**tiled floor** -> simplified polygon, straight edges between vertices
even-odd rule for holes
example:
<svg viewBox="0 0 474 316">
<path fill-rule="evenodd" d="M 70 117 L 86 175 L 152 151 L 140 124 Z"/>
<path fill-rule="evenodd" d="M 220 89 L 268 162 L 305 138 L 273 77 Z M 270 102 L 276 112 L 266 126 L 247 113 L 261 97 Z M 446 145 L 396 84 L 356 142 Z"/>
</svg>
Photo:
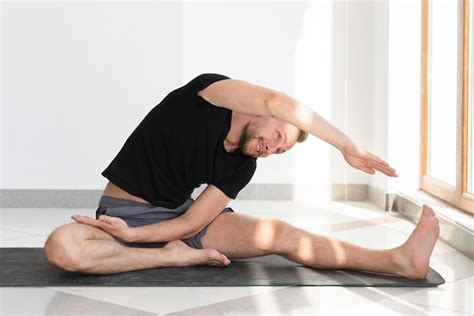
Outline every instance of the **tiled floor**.
<svg viewBox="0 0 474 316">
<path fill-rule="evenodd" d="M 281 315 L 304 314 L 310 315 L 321 314 L 436 315 L 473 315 L 474 262 L 441 241 L 437 242 L 430 265 L 446 279 L 445 284 L 436 288 L 378 288 L 322 287 L 227 287 L 211 288 L 207 287 L 169 288 L 75 288 L 71 287 L 57 288 L 0 288 L 0 315 L 154 315 L 158 314 L 203 315 L 259 315 L 272 314 Z M 348 203 L 330 202 L 306 203 L 266 201 L 233 201 L 231 205 L 236 211 L 266 218 L 279 218 L 305 229 L 373 248 L 384 248 L 396 246 L 403 242 L 415 226 L 394 213 L 387 213 L 366 202 L 352 202 Z M 1 209 L 0 214 L 0 247 L 42 247 L 50 230 L 69 221 L 71 215 L 80 213 L 92 216 L 95 210 L 49 209 Z"/>
</svg>

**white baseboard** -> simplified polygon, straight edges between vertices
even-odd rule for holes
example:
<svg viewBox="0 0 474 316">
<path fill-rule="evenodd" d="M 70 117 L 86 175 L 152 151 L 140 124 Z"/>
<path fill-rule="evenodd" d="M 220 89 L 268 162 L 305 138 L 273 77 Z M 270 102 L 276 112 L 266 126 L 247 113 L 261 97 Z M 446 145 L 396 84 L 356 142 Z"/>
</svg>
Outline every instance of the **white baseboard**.
<svg viewBox="0 0 474 316">
<path fill-rule="evenodd" d="M 313 200 L 362 201 L 368 199 L 368 186 L 364 184 L 340 184 L 324 185 L 302 184 L 269 184 L 251 183 L 239 193 L 237 200 Z M 96 208 L 102 193 L 102 190 L 66 190 L 44 189 L 0 189 L 0 208 Z M 196 190 L 192 195 L 195 199 L 206 186 L 202 186 Z"/>
</svg>

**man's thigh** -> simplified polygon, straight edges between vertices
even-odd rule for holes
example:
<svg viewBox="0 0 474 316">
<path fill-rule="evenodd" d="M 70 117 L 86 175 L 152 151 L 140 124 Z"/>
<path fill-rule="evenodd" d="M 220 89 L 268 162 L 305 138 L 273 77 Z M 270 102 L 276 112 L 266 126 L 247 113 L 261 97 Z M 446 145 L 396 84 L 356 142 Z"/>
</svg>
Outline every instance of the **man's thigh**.
<svg viewBox="0 0 474 316">
<path fill-rule="evenodd" d="M 74 240 L 79 241 L 88 239 L 105 240 L 114 240 L 114 237 L 108 233 L 98 228 L 89 225 L 78 223 L 69 223 L 58 227 L 49 235 L 48 240 L 59 240 L 70 241 Z"/>
<path fill-rule="evenodd" d="M 231 213 L 221 213 L 209 226 L 206 233 L 201 240 L 203 248 L 214 248 L 230 258 L 247 258 L 283 252 L 283 243 L 282 238 L 291 226 L 279 220 L 260 219 L 241 214 Z"/>
</svg>

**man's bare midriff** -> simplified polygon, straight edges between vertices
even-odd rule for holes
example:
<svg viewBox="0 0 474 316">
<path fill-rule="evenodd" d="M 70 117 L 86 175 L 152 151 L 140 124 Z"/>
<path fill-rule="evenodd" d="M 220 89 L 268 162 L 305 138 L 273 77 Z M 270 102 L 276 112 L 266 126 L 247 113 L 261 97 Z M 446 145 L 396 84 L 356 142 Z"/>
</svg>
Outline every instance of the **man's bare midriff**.
<svg viewBox="0 0 474 316">
<path fill-rule="evenodd" d="M 102 195 L 117 198 L 130 200 L 142 203 L 150 204 L 150 203 L 143 199 L 134 195 L 130 194 L 116 185 L 109 181 Z"/>
</svg>

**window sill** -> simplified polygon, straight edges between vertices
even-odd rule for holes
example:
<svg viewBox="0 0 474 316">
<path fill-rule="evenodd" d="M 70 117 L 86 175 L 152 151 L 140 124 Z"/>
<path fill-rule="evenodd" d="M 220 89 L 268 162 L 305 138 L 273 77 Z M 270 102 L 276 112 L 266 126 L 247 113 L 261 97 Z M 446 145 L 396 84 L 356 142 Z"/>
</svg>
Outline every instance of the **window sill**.
<svg viewBox="0 0 474 316">
<path fill-rule="evenodd" d="M 443 201 L 436 198 L 423 191 L 419 190 L 414 192 L 398 192 L 396 196 L 401 196 L 409 199 L 413 201 L 421 207 L 424 204 L 430 205 L 436 212 L 439 215 L 461 226 L 471 232 L 474 232 L 474 216 L 453 206 L 448 204 Z"/>
</svg>

